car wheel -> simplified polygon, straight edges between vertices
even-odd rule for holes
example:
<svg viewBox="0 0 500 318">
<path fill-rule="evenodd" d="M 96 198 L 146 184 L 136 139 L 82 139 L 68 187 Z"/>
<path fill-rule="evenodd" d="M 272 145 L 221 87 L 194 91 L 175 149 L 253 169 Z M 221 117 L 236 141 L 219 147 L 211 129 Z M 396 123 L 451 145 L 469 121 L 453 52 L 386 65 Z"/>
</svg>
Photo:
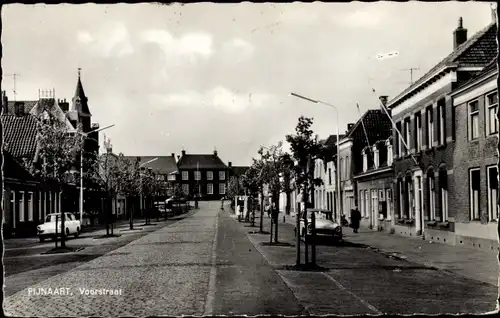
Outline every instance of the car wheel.
<svg viewBox="0 0 500 318">
<path fill-rule="evenodd" d="M 39 241 L 42 242 L 46 241 L 45 240 L 45 237 L 40 235 L 39 237 Z"/>
</svg>

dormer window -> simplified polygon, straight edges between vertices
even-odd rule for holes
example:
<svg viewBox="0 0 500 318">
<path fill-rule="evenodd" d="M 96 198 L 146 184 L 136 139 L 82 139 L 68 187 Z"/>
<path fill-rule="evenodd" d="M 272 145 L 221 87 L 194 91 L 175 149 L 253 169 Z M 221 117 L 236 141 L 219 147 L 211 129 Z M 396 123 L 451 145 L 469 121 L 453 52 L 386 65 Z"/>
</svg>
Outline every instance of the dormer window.
<svg viewBox="0 0 500 318">
<path fill-rule="evenodd" d="M 393 149 L 390 138 L 384 143 L 386 144 L 387 152 L 387 165 L 390 166 L 392 165 L 393 161 Z"/>
<path fill-rule="evenodd" d="M 376 144 L 372 146 L 373 156 L 373 160 L 374 168 L 376 169 L 380 166 L 379 157 L 379 152 L 377 146 L 377 144 Z"/>
<path fill-rule="evenodd" d="M 363 172 L 366 172 L 368 169 L 368 158 L 367 149 L 365 148 L 362 153 L 363 155 Z"/>
</svg>

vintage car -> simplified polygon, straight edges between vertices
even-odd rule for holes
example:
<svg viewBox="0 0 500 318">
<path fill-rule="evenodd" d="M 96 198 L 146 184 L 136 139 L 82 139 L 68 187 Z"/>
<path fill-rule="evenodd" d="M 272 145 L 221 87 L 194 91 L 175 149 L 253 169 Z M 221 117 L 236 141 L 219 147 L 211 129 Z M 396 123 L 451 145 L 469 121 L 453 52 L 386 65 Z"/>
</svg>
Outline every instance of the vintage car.
<svg viewBox="0 0 500 318">
<path fill-rule="evenodd" d="M 47 215 L 44 223 L 37 226 L 37 234 L 41 243 L 46 240 L 44 239 L 50 238 L 54 239 L 56 235 L 56 217 L 57 219 L 57 236 L 61 236 L 62 229 L 61 218 L 61 213 L 53 213 Z M 72 213 L 65 213 L 65 229 L 66 237 L 67 237 L 73 234 L 75 238 L 79 236 L 81 230 L 81 226 L 80 221 L 76 219 Z"/>
<path fill-rule="evenodd" d="M 307 232 L 306 230 L 302 211 L 300 218 L 300 233 L 301 237 L 305 238 L 309 238 L 312 234 L 311 213 L 315 213 L 316 233 L 317 236 L 321 236 L 330 237 L 335 242 L 340 242 L 342 239 L 342 227 L 338 223 L 333 220 L 333 214 L 331 211 L 323 209 L 308 209 L 307 213 L 308 219 Z M 295 232 L 296 234 L 296 227 Z"/>
</svg>

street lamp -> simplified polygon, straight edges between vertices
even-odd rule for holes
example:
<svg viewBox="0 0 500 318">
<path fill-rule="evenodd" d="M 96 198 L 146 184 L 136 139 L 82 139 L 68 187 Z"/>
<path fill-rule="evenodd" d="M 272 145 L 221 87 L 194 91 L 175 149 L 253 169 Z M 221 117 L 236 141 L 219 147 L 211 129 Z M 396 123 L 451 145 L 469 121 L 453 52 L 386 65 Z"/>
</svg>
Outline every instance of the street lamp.
<svg viewBox="0 0 500 318">
<path fill-rule="evenodd" d="M 139 173 L 140 179 L 140 186 L 141 190 L 140 191 L 140 206 L 141 212 L 143 209 L 143 194 L 142 177 L 142 173 Z M 139 168 L 141 168 L 145 165 L 153 162 L 159 159 L 156 157 L 152 159 L 139 165 Z"/>
<path fill-rule="evenodd" d="M 337 179 L 337 187 L 336 185 L 337 191 L 337 220 L 340 225 L 341 207 L 342 207 L 340 203 L 341 198 L 340 189 L 340 165 L 339 144 L 340 140 L 339 139 L 339 113 L 337 107 L 333 105 L 323 101 L 319 100 L 315 100 L 292 92 L 291 95 L 298 98 L 317 104 L 322 104 L 330 107 L 336 110 L 337 116 L 337 143 L 336 141 L 337 149 L 337 161 L 336 165 Z"/>
<path fill-rule="evenodd" d="M 86 133 L 80 132 L 78 132 L 81 136 L 82 147 L 80 153 L 80 196 L 79 200 L 80 220 L 81 225 L 83 222 L 83 144 L 84 140 L 89 134 L 98 132 L 112 127 L 116 125 L 112 124 L 98 129 L 92 130 Z"/>
</svg>

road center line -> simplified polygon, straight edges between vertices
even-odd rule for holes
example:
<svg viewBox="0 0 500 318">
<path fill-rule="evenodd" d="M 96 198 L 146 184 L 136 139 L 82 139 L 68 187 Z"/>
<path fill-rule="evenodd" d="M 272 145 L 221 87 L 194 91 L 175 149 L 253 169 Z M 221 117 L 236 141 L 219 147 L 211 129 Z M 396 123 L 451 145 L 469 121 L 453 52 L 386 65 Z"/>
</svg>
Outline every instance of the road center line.
<svg viewBox="0 0 500 318">
<path fill-rule="evenodd" d="M 215 231 L 213 243 L 212 247 L 211 264 L 207 296 L 205 306 L 204 316 L 209 316 L 213 315 L 213 305 L 215 297 L 216 287 L 216 253 L 217 249 L 218 227 L 219 211 L 217 211 L 215 221 Z"/>
<path fill-rule="evenodd" d="M 347 289 L 332 277 L 329 275 L 323 272 L 321 274 L 337 285 L 341 290 L 347 292 L 347 293 L 355 298 L 369 309 L 377 314 L 383 314 L 382 312 L 377 309 L 377 308 L 370 304 L 369 303 L 353 293 L 349 290 Z"/>
</svg>

